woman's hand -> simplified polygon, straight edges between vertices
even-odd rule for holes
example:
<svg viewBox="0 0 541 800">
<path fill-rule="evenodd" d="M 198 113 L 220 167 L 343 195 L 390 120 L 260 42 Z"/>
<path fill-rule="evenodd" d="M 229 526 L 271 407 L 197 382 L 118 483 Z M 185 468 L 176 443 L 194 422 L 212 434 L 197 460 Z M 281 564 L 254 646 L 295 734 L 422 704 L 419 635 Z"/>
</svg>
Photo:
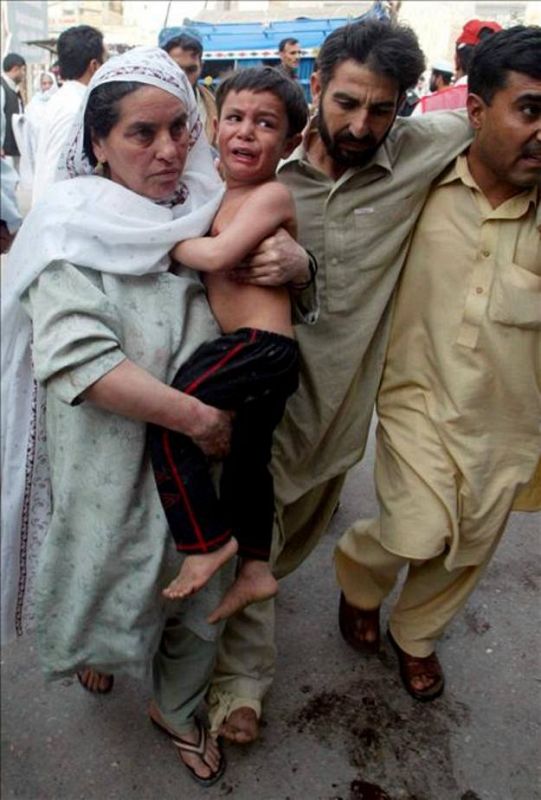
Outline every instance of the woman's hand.
<svg viewBox="0 0 541 800">
<path fill-rule="evenodd" d="M 187 433 L 192 440 L 203 452 L 207 456 L 221 461 L 229 454 L 232 431 L 233 412 L 221 410 L 199 401 L 197 411 L 194 415 L 194 423 L 193 430 Z"/>
<path fill-rule="evenodd" d="M 249 283 L 265 286 L 276 286 L 288 283 L 304 283 L 310 279 L 309 260 L 307 253 L 284 228 L 279 228 L 275 234 L 262 241 L 259 246 L 243 264 L 227 273 L 231 279 L 240 283 Z"/>
<path fill-rule="evenodd" d="M 233 412 L 223 411 L 208 405 L 194 397 L 162 383 L 145 370 L 126 359 L 92 384 L 81 396 L 101 408 L 123 416 L 158 425 L 190 437 L 199 448 L 208 456 L 223 459 L 229 452 L 232 428 Z"/>
</svg>

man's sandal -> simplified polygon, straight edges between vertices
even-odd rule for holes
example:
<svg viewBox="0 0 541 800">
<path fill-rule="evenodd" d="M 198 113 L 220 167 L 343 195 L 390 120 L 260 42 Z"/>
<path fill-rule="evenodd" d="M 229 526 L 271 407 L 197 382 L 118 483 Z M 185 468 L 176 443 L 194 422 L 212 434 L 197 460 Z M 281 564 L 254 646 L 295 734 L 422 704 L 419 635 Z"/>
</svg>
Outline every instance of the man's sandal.
<svg viewBox="0 0 541 800">
<path fill-rule="evenodd" d="M 159 712 L 151 705 L 149 712 L 149 717 L 151 721 L 157 728 L 168 736 L 174 745 L 178 748 L 180 760 L 190 776 L 195 782 L 204 787 L 209 787 L 218 782 L 225 772 L 226 762 L 225 756 L 218 741 L 217 744 L 220 754 L 220 762 L 216 771 L 206 778 L 197 774 L 195 770 L 182 759 L 181 752 L 191 753 L 197 755 L 203 763 L 211 770 L 213 770 L 205 759 L 205 755 L 208 737 L 208 731 L 200 722 L 196 720 L 196 726 L 199 735 L 198 742 L 195 744 L 181 738 L 168 727 L 164 725 L 159 716 Z"/>
<path fill-rule="evenodd" d="M 366 654 L 376 654 L 380 648 L 380 625 L 379 621 L 380 611 L 379 607 L 375 609 L 365 610 L 355 607 L 348 602 L 342 592 L 340 596 L 339 615 L 339 626 L 342 636 L 347 643 L 359 652 Z M 371 629 L 375 631 L 375 637 L 373 641 L 367 641 L 359 637 L 359 626 L 364 630 Z"/>
<path fill-rule="evenodd" d="M 442 695 L 445 681 L 442 667 L 436 654 L 433 653 L 427 657 L 415 657 L 402 650 L 399 646 L 389 630 L 387 634 L 390 643 L 397 654 L 401 679 L 405 688 L 412 697 L 421 702 L 428 702 L 434 700 Z M 431 685 L 425 689 L 416 689 L 412 684 L 412 680 L 422 676 L 432 679 Z"/>
<path fill-rule="evenodd" d="M 76 672 L 76 676 L 81 686 L 87 691 L 93 694 L 108 694 L 112 690 L 114 683 L 114 675 L 110 674 L 99 673 L 98 671 L 90 668 Z M 85 679 L 85 673 L 89 672 L 92 672 L 100 676 L 100 678 L 106 678 L 107 680 L 104 686 L 99 688 L 92 688 Z"/>
</svg>

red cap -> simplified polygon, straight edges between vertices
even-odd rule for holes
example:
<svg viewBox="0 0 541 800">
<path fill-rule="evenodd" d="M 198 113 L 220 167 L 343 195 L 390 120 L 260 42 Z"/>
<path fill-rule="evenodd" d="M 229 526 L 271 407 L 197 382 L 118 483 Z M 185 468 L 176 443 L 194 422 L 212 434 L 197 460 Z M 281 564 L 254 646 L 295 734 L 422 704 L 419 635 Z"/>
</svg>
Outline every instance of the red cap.
<svg viewBox="0 0 541 800">
<path fill-rule="evenodd" d="M 501 25 L 494 21 L 474 19 L 467 22 L 464 26 L 460 35 L 456 41 L 456 46 L 459 47 L 462 45 L 475 45 L 479 44 L 481 40 L 479 37 L 480 32 L 484 29 L 488 29 L 494 33 L 502 30 Z"/>
</svg>

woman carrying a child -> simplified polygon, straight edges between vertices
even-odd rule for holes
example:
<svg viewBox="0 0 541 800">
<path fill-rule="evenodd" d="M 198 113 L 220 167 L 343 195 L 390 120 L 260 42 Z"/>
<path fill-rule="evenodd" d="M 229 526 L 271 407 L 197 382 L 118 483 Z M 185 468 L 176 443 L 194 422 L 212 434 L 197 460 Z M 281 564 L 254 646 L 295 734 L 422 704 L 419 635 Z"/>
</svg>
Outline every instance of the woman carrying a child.
<svg viewBox="0 0 541 800">
<path fill-rule="evenodd" d="M 65 181 L 55 184 L 25 220 L 9 256 L 4 294 L 2 467 L 5 480 L 3 560 L 3 632 L 6 638 L 21 631 L 28 545 L 36 536 L 42 540 L 34 596 L 38 646 L 45 675 L 51 679 L 73 674 L 92 692 L 110 691 L 114 673 L 143 674 L 152 661 L 153 695 L 151 719 L 172 737 L 190 774 L 205 786 L 217 781 L 225 769 L 221 751 L 194 716 L 208 686 L 221 625 L 209 625 L 206 619 L 232 581 L 232 566 L 219 570 L 206 587 L 189 600 L 165 605 L 160 592 L 175 571 L 171 539 L 151 468 L 146 443 L 146 423 L 155 423 L 190 437 L 207 455 L 220 458 L 229 450 L 231 415 L 169 386 L 178 368 L 201 344 L 219 334 L 197 273 L 171 265 L 168 252 L 181 239 L 203 235 L 208 229 L 224 192 L 214 169 L 188 80 L 163 50 L 140 47 L 108 61 L 93 77 L 65 153 Z M 297 246 L 292 242 L 290 255 L 298 273 L 307 272 Z M 96 162 L 107 142 L 107 163 Z"/>
</svg>

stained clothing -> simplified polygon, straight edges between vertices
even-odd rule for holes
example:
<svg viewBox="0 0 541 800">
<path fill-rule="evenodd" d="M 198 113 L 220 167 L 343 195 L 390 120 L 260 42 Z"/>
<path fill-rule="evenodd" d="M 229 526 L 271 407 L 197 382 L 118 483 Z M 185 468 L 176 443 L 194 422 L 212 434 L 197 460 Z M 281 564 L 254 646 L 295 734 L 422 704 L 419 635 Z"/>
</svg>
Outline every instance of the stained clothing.
<svg viewBox="0 0 541 800">
<path fill-rule="evenodd" d="M 165 383 L 170 383 L 182 362 L 203 342 L 218 333 L 201 285 L 194 273 L 166 273 L 135 277 L 106 274 L 63 262 L 52 263 L 36 280 L 23 299 L 34 325 L 34 363 L 37 378 L 47 386 L 47 428 L 53 491 L 53 516 L 42 546 L 36 596 L 40 655 L 46 675 L 56 677 L 71 673 L 90 663 L 106 672 L 141 672 L 155 651 L 163 624 L 164 610 L 159 589 L 166 584 L 166 560 L 170 542 L 166 519 L 157 493 L 146 445 L 146 425 L 79 401 L 81 393 L 127 357 Z M 217 633 L 205 622 L 204 611 L 188 625 L 193 632 L 212 642 Z M 184 335 L 189 307 L 190 336 Z M 220 597 L 215 587 L 210 590 L 217 605 Z"/>
<path fill-rule="evenodd" d="M 317 324 L 297 331 L 301 357 L 300 389 L 288 400 L 284 417 L 276 431 L 272 463 L 277 501 L 277 522 L 274 545 L 276 574 L 282 576 L 293 570 L 310 553 L 329 523 L 348 469 L 362 458 L 384 361 L 393 292 L 405 260 L 409 238 L 433 180 L 470 140 L 471 134 L 465 114 L 451 112 L 411 119 L 397 119 L 383 145 L 368 164 L 347 170 L 336 182 L 309 163 L 303 145 L 280 168 L 279 177 L 291 190 L 298 210 L 299 241 L 315 254 L 319 267 L 317 278 L 321 311 Z M 266 601 L 228 620 L 221 642 L 213 692 L 217 707 L 249 697 L 257 705 L 271 684 L 274 667 L 273 601 Z"/>
<path fill-rule="evenodd" d="M 211 552 L 219 548 L 234 535 L 239 544 L 238 554 L 242 557 L 269 560 L 274 511 L 273 483 L 269 468 L 273 432 L 283 413 L 287 397 L 298 387 L 298 345 L 292 338 L 261 330 L 244 328 L 202 345 L 180 369 L 173 381 L 174 388 L 196 397 L 206 404 L 235 412 L 230 454 L 223 462 L 218 498 L 209 469 L 209 461 L 189 437 L 153 425 L 149 426 L 149 442 L 157 485 L 170 529 L 179 551 L 189 554 Z"/>
<path fill-rule="evenodd" d="M 5 156 L 18 157 L 20 154 L 12 128 L 12 115 L 23 113 L 24 105 L 20 92 L 13 87 L 13 81 L 7 80 L 5 76 L 1 76 L 0 81 L 3 91 L 3 105 L 2 112 L 5 118 L 6 125 L 2 145 Z"/>
<path fill-rule="evenodd" d="M 473 179 L 464 156 L 460 156 L 432 191 L 415 234 L 398 294 L 377 408 L 379 417 L 375 475 L 380 508 L 379 522 L 359 522 L 338 542 L 338 574 L 351 602 L 357 605 L 352 576 L 365 575 L 369 537 L 389 554 L 427 564 L 439 559 L 440 569 L 452 574 L 486 564 L 505 528 L 515 498 L 535 474 L 541 449 L 541 252 L 539 188 L 523 191 L 493 209 Z M 441 583 L 435 578 L 429 581 L 431 609 L 426 605 L 425 629 L 434 627 L 432 639 L 440 634 L 443 616 L 439 609 Z M 415 625 L 403 614 L 409 628 L 408 637 L 417 638 Z M 370 570 L 377 585 L 382 568 L 380 564 Z M 421 605 L 429 602 L 426 596 L 413 605 L 421 618 Z M 466 600 L 472 585 L 456 607 Z"/>
</svg>

